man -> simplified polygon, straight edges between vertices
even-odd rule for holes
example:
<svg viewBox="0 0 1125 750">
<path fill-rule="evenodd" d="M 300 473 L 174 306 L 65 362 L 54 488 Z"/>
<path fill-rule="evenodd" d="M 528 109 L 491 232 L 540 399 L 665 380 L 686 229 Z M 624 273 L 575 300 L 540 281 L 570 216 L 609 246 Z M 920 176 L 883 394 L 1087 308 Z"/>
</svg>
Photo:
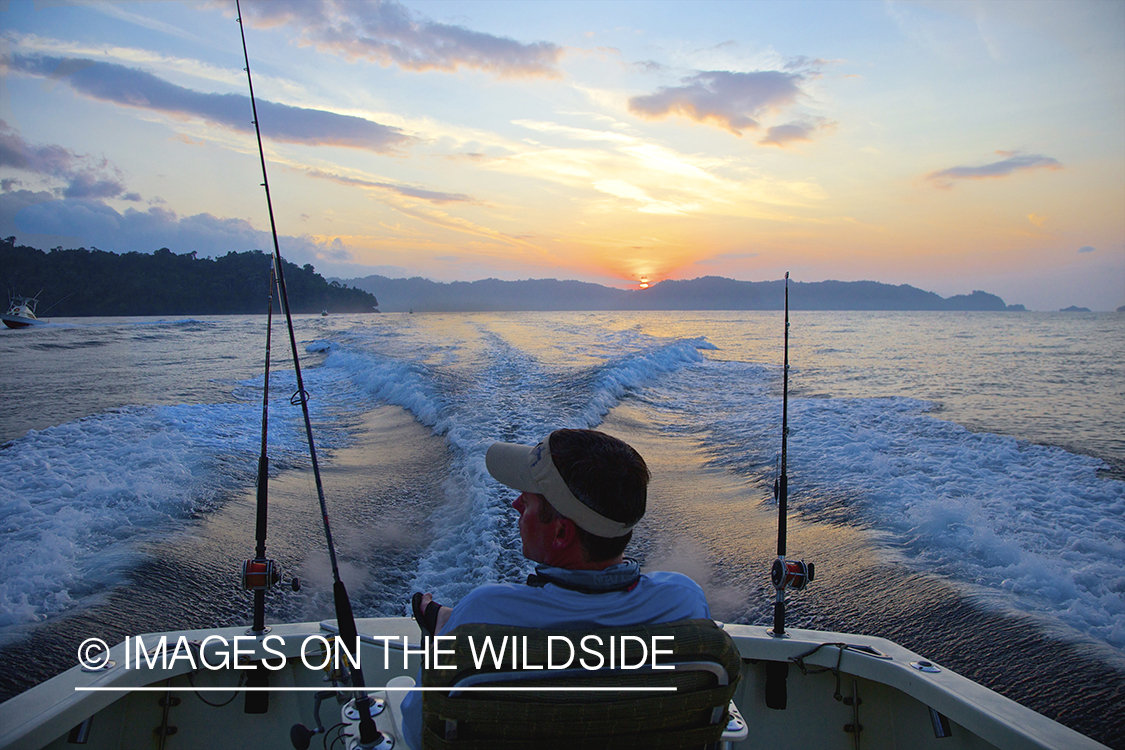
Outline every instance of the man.
<svg viewBox="0 0 1125 750">
<path fill-rule="evenodd" d="M 649 471 L 643 459 L 632 447 L 618 439 L 594 430 L 557 430 L 536 446 L 495 443 L 486 452 L 486 468 L 495 479 L 521 493 L 511 505 L 519 514 L 519 530 L 524 556 L 539 564 L 526 584 L 503 583 L 482 586 L 466 595 L 454 608 L 434 604 L 430 594 L 415 597 L 416 618 L 434 634 L 446 634 L 461 624 L 475 623 L 578 630 L 671 622 L 682 619 L 711 617 L 704 593 L 692 579 L 678 573 L 658 572 L 641 574 L 637 561 L 623 557 L 633 529 L 645 512 Z M 410 693 L 403 704 L 406 739 L 414 748 L 421 748 L 421 693 Z"/>
</svg>

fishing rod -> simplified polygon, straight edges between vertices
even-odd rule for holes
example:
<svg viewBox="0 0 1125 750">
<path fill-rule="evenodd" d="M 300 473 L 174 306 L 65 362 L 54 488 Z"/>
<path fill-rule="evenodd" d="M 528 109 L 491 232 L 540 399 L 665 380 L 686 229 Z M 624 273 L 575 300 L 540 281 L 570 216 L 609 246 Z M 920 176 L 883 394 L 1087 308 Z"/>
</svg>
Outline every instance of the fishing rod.
<svg viewBox="0 0 1125 750">
<path fill-rule="evenodd" d="M 52 310 L 61 305 L 66 301 L 78 293 L 76 289 L 58 301 L 53 305 L 42 311 L 42 313 L 35 313 L 40 317 L 44 316 Z M 39 295 L 42 295 L 43 291 L 41 288 L 39 294 L 34 297 L 38 300 Z"/>
<path fill-rule="evenodd" d="M 346 644 L 358 644 L 358 634 L 354 616 L 344 583 L 341 579 L 329 522 L 327 507 L 317 459 L 308 405 L 309 394 L 304 388 L 298 351 L 284 276 L 283 265 L 269 187 L 265 156 L 257 113 L 240 2 L 236 0 L 236 12 L 240 30 L 258 148 L 272 236 L 279 299 L 284 310 L 293 359 L 297 390 L 291 398 L 291 405 L 301 405 L 310 457 L 332 569 L 334 601 L 340 636 Z M 372 698 L 366 693 L 362 670 L 357 662 L 351 669 L 352 686 L 355 690 L 355 707 L 359 716 L 359 748 L 390 750 L 394 740 L 378 732 L 371 710 Z M 299 724 L 293 727 L 290 738 L 296 748 L 302 744 L 308 748 L 309 731 Z"/>
<path fill-rule="evenodd" d="M 268 500 L 268 462 L 267 445 L 269 384 L 272 323 L 273 293 L 275 277 L 271 260 L 271 268 L 267 309 L 267 333 L 264 372 L 261 439 L 261 448 L 258 467 L 256 502 L 256 542 L 255 557 L 244 562 L 242 568 L 242 588 L 253 592 L 253 623 L 246 635 L 264 636 L 271 630 L 265 623 L 265 595 L 267 590 L 282 583 L 281 569 L 276 561 L 266 558 L 266 543 Z M 252 690 L 245 693 L 244 712 L 250 714 L 268 713 L 269 693 L 262 690 Z M 260 670 L 254 669 L 247 678 L 247 687 L 258 688 L 268 687 L 268 677 Z M 298 578 L 290 578 L 290 584 L 293 591 L 298 591 L 300 587 Z"/>
<path fill-rule="evenodd" d="M 788 479 L 787 474 L 788 406 L 789 358 L 789 273 L 785 272 L 783 393 L 782 406 L 782 434 L 779 472 L 775 480 L 774 493 L 778 508 L 777 558 L 771 567 L 771 582 L 775 589 L 773 627 L 769 632 L 776 637 L 785 637 L 785 592 L 788 587 L 800 592 L 814 577 L 814 564 L 786 559 Z"/>
<path fill-rule="evenodd" d="M 60 304 L 71 296 L 77 293 L 77 289 L 54 303 L 44 311 L 41 313 L 35 313 L 40 317 L 46 316 L 52 309 Z M 37 302 L 38 295 L 34 298 Z M 40 290 L 40 294 L 43 292 Z"/>
<path fill-rule="evenodd" d="M 782 408 L 782 435 L 779 471 L 775 478 L 774 494 L 778 507 L 777 557 L 771 566 L 771 582 L 775 590 L 773 627 L 767 631 L 771 636 L 781 638 L 788 637 L 785 631 L 785 591 L 790 587 L 800 592 L 814 577 L 814 564 L 786 559 L 788 481 L 787 468 L 789 347 L 789 273 L 785 272 L 783 389 Z M 789 661 L 770 661 L 766 663 L 765 702 L 769 709 L 785 710 L 787 703 L 787 688 L 786 684 L 789 668 Z"/>
<path fill-rule="evenodd" d="M 269 286 L 270 291 L 267 306 L 267 333 L 265 353 L 261 436 L 261 447 L 258 466 L 256 501 L 256 541 L 255 558 L 244 562 L 242 575 L 243 589 L 254 591 L 253 624 L 247 635 L 264 635 L 271 630 L 264 623 L 265 613 L 265 593 L 267 589 L 280 583 L 282 578 L 280 566 L 273 560 L 266 558 L 267 519 L 268 513 L 268 473 L 269 461 L 267 451 L 269 388 L 270 373 L 273 297 L 276 277 L 273 264 L 271 259 Z M 293 592 L 300 589 L 300 581 L 295 577 L 288 579 Z M 255 693 L 266 699 L 264 703 L 268 706 L 268 693 Z"/>
</svg>

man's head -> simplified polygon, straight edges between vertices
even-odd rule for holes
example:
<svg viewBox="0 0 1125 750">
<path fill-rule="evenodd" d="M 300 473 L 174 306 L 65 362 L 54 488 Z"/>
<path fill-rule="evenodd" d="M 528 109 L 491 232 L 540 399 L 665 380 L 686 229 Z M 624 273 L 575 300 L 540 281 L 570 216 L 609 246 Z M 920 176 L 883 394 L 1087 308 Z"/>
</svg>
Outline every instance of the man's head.
<svg viewBox="0 0 1125 750">
<path fill-rule="evenodd" d="M 556 430 L 537 446 L 497 443 L 490 447 L 486 456 L 487 469 L 498 481 L 524 493 L 512 506 L 521 512 L 520 530 L 526 556 L 539 562 L 556 563 L 551 559 L 557 550 L 575 539 L 586 563 L 598 563 L 619 558 L 631 538 L 631 530 L 644 514 L 649 473 L 643 458 L 632 448 L 621 440 L 593 430 Z M 536 515 L 535 521 L 523 518 L 529 507 Z M 541 502 L 524 495 L 535 495 Z"/>
</svg>

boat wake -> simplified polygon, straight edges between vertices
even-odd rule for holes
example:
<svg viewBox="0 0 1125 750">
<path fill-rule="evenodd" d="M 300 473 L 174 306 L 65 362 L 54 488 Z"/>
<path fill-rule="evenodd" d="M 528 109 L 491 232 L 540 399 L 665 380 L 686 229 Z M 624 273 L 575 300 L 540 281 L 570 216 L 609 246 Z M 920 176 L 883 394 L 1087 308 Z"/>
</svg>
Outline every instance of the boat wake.
<svg viewBox="0 0 1125 750">
<path fill-rule="evenodd" d="M 1104 461 L 1000 435 L 973 432 L 935 417 L 930 403 L 906 398 L 790 398 L 790 510 L 815 521 L 846 524 L 866 529 L 886 555 L 918 571 L 946 578 L 989 603 L 1051 618 L 1077 633 L 1125 650 L 1125 483 L 1107 475 Z M 780 399 L 774 391 L 780 378 L 777 369 L 739 363 L 710 362 L 704 372 L 686 372 L 654 389 L 661 410 L 671 417 L 667 429 L 695 435 L 711 454 L 713 464 L 757 479 L 764 484 L 772 481 Z"/>
<path fill-rule="evenodd" d="M 379 405 L 397 405 L 447 443 L 449 471 L 419 550 L 383 559 L 404 591 L 375 589 L 355 606 L 362 614 L 397 614 L 410 590 L 432 590 L 441 600 L 455 601 L 480 583 L 520 579 L 527 570 L 512 526 L 509 495 L 487 477 L 483 455 L 491 441 L 536 442 L 552 427 L 596 427 L 617 404 L 630 403 L 659 431 L 698 443 L 713 465 L 765 487 L 774 479 L 780 408 L 780 367 L 722 359 L 704 338 L 662 339 L 627 330 L 584 329 L 580 345 L 549 349 L 525 345 L 495 321 L 455 321 L 461 328 L 428 333 L 414 317 L 400 327 L 385 321 L 328 333 L 307 346 L 307 375 L 318 445 L 325 455 L 356 440 L 362 414 Z M 801 370 L 794 370 L 790 409 L 790 509 L 812 521 L 861 528 L 887 556 L 919 572 L 943 577 L 994 605 L 1040 616 L 1079 636 L 1125 650 L 1125 483 L 1106 475 L 1099 460 L 994 434 L 976 433 L 936 417 L 931 403 L 905 398 L 802 398 Z M 30 433 L 0 449 L 0 638 L 92 601 L 136 565 L 145 541 L 180 531 L 253 485 L 259 437 L 261 377 L 227 384 L 232 403 L 125 407 Z M 294 387 L 291 371 L 275 372 L 270 442 L 272 471 L 305 467 L 304 436 L 298 413 L 285 404 Z M 565 341 L 565 329 L 551 335 Z"/>
</svg>

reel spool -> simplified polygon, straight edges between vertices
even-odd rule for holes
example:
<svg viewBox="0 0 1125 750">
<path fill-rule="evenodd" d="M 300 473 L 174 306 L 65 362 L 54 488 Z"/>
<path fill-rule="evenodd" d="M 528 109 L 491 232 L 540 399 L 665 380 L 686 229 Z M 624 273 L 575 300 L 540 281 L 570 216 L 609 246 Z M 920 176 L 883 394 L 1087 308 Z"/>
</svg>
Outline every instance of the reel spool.
<svg viewBox="0 0 1125 750">
<path fill-rule="evenodd" d="M 808 563 L 804 561 L 788 560 L 779 556 L 773 563 L 771 570 L 771 580 L 774 587 L 780 591 L 789 588 L 800 592 L 809 582 L 813 581 L 815 573 L 814 563 Z"/>
<path fill-rule="evenodd" d="M 295 592 L 300 590 L 299 578 L 283 575 L 280 565 L 276 561 L 269 559 L 253 559 L 244 561 L 241 572 L 241 583 L 243 590 L 251 591 L 266 590 L 274 586 L 280 586 L 284 582 Z"/>
</svg>

